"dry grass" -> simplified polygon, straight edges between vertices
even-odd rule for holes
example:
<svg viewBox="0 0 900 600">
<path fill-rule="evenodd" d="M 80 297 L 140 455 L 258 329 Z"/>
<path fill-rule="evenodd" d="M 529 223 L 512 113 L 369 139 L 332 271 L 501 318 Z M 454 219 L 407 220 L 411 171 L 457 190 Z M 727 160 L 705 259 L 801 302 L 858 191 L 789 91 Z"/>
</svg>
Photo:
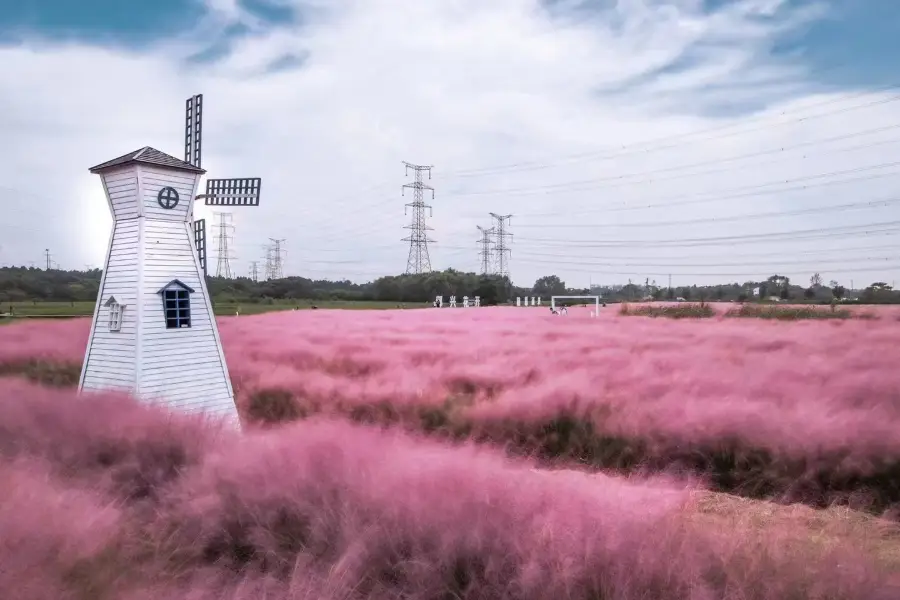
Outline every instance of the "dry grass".
<svg viewBox="0 0 900 600">
<path fill-rule="evenodd" d="M 783 505 L 704 491 L 692 492 L 692 510 L 687 512 L 693 521 L 704 528 L 718 528 L 746 541 L 768 539 L 777 534 L 786 535 L 785 541 L 813 560 L 817 559 L 844 546 L 850 541 L 885 570 L 900 575 L 900 524 L 840 505 L 824 509 L 814 509 L 802 504 Z"/>
<path fill-rule="evenodd" d="M 818 319 L 847 319 L 852 317 L 861 318 L 873 318 L 867 313 L 859 313 L 855 315 L 846 309 L 840 309 L 833 306 L 829 308 L 820 308 L 812 306 L 787 306 L 765 305 L 745 304 L 725 312 L 725 317 L 740 318 L 754 318 L 783 320 Z"/>
<path fill-rule="evenodd" d="M 622 304 L 619 311 L 619 315 L 625 316 L 661 317 L 674 319 L 695 318 L 709 318 L 716 315 L 716 310 L 710 305 L 702 302 L 698 304 L 689 303 L 679 304 L 664 304 L 660 305 L 646 304 L 641 304 L 636 306 L 632 306 L 626 303 Z"/>
</svg>

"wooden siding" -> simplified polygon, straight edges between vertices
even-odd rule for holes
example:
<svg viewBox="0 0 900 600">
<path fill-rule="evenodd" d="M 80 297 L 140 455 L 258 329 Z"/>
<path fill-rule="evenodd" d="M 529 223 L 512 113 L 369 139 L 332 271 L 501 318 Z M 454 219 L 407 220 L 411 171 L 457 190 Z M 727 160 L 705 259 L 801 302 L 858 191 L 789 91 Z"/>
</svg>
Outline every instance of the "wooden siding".
<svg viewBox="0 0 900 600">
<path fill-rule="evenodd" d="M 143 165 L 139 167 L 141 174 L 141 184 L 143 215 L 149 219 L 184 222 L 188 220 L 191 213 L 195 185 L 199 176 L 188 172 L 167 170 Z M 158 195 L 161 189 L 168 186 L 173 188 L 179 193 L 179 203 L 174 209 L 163 209 L 158 202 Z"/>
<path fill-rule="evenodd" d="M 99 293 L 100 299 L 93 318 L 91 340 L 85 359 L 83 389 L 113 389 L 134 391 L 136 382 L 136 338 L 137 326 L 138 274 L 137 269 L 140 226 L 140 218 L 115 222 L 108 262 L 104 275 L 103 286 Z M 124 305 L 121 330 L 117 332 L 110 332 L 108 326 L 110 308 L 105 305 L 110 296 L 114 296 L 120 305 Z"/>
<path fill-rule="evenodd" d="M 112 208 L 114 220 L 125 220 L 139 217 L 137 167 L 132 165 L 102 174 L 102 180 Z"/>
<path fill-rule="evenodd" d="M 214 317 L 208 307 L 205 281 L 197 266 L 191 223 L 145 218 L 143 245 L 143 284 L 140 302 L 143 319 L 141 331 L 140 397 L 147 399 L 164 398 L 167 405 L 186 411 L 203 411 L 220 414 L 233 412 L 235 408 L 224 365 L 224 356 L 214 331 Z M 191 328 L 166 329 L 162 298 L 158 291 L 176 278 L 196 291 L 191 296 Z M 142 179 L 147 186 L 145 171 Z"/>
</svg>

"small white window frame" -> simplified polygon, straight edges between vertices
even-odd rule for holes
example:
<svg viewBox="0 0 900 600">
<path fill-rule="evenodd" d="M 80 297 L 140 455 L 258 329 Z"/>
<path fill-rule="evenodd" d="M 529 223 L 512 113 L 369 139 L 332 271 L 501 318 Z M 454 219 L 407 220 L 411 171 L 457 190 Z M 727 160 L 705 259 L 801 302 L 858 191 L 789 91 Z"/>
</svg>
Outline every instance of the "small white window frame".
<svg viewBox="0 0 900 600">
<path fill-rule="evenodd" d="M 110 332 L 120 332 L 122 325 L 125 306 L 116 302 L 109 303 L 108 324 L 108 328 Z"/>
</svg>

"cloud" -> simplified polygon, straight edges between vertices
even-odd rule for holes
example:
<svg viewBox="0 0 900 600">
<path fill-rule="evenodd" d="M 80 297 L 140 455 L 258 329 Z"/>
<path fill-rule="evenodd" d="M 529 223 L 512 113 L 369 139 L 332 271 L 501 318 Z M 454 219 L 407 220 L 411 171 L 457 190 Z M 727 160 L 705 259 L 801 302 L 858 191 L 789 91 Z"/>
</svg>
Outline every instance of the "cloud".
<svg viewBox="0 0 900 600">
<path fill-rule="evenodd" d="M 571 284 L 673 276 L 673 283 L 750 279 L 778 272 L 802 278 L 821 270 L 825 279 L 890 280 L 898 262 L 862 259 L 890 257 L 891 238 L 870 228 L 836 230 L 832 228 L 900 220 L 895 203 L 821 211 L 822 207 L 890 198 L 900 173 L 892 163 L 900 129 L 881 129 L 900 122 L 900 104 L 883 90 L 859 88 L 825 91 L 804 61 L 774 51 L 780 40 L 827 13 L 820 4 L 741 0 L 710 10 L 704 2 L 470 0 L 410 3 L 401 10 L 389 0 L 287 1 L 272 3 L 291 18 L 278 20 L 238 0 L 207 0 L 209 12 L 193 32 L 134 51 L 32 40 L 0 49 L 0 188 L 12 206 L 0 226 L 0 263 L 38 262 L 47 246 L 65 268 L 102 263 L 110 221 L 100 185 L 86 168 L 146 144 L 180 156 L 184 98 L 199 91 L 205 94 L 204 165 L 215 177 L 263 176 L 263 198 L 260 208 L 234 210 L 236 271 L 246 273 L 250 260 L 260 260 L 268 238 L 287 238 L 287 274 L 363 280 L 404 270 L 408 248 L 404 243 L 404 161 L 434 165 L 433 267 L 479 268 L 476 225 L 489 225 L 488 212 L 513 213 L 512 276 L 521 285 L 554 271 Z M 188 60 L 213 47 L 228 47 L 205 61 Z M 819 229 L 787 240 L 771 233 Z M 676 241 L 726 237 L 715 245 Z M 775 212 L 770 218 L 733 218 Z"/>
</svg>

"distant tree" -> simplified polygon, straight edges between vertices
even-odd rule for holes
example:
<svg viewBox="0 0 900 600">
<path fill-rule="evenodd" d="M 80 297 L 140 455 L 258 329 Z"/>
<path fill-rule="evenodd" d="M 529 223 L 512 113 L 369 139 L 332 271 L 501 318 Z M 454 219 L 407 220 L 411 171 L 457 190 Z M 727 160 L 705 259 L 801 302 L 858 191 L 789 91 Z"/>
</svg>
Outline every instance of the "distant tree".
<svg viewBox="0 0 900 600">
<path fill-rule="evenodd" d="M 816 294 L 815 288 L 811 286 L 804 291 L 804 297 L 811 300 L 811 299 L 815 298 Z"/>
<path fill-rule="evenodd" d="M 500 277 L 482 276 L 479 280 L 478 285 L 475 289 L 472 294 L 480 297 L 480 303 L 485 306 L 493 306 L 505 302 L 507 298 L 505 282 Z"/>
<path fill-rule="evenodd" d="M 790 280 L 788 277 L 779 275 L 770 276 L 767 280 L 771 293 L 777 293 L 783 298 L 787 298 L 786 292 L 789 288 L 790 284 Z"/>
<path fill-rule="evenodd" d="M 536 294 L 541 296 L 566 295 L 566 287 L 564 282 L 556 275 L 547 275 L 536 280 L 532 290 Z"/>
<path fill-rule="evenodd" d="M 634 300 L 641 297 L 641 288 L 637 285 L 630 282 L 621 288 L 620 292 L 621 296 L 629 300 Z"/>
<path fill-rule="evenodd" d="M 842 299 L 845 293 L 845 288 L 836 282 L 832 281 L 832 293 L 835 299 Z"/>
<path fill-rule="evenodd" d="M 865 288 L 860 296 L 861 301 L 867 303 L 891 303 L 900 302 L 900 295 L 893 291 L 893 287 L 885 282 L 875 282 Z"/>
<path fill-rule="evenodd" d="M 810 287 L 815 288 L 822 286 L 822 276 L 817 272 L 811 276 L 810 281 Z"/>
</svg>

